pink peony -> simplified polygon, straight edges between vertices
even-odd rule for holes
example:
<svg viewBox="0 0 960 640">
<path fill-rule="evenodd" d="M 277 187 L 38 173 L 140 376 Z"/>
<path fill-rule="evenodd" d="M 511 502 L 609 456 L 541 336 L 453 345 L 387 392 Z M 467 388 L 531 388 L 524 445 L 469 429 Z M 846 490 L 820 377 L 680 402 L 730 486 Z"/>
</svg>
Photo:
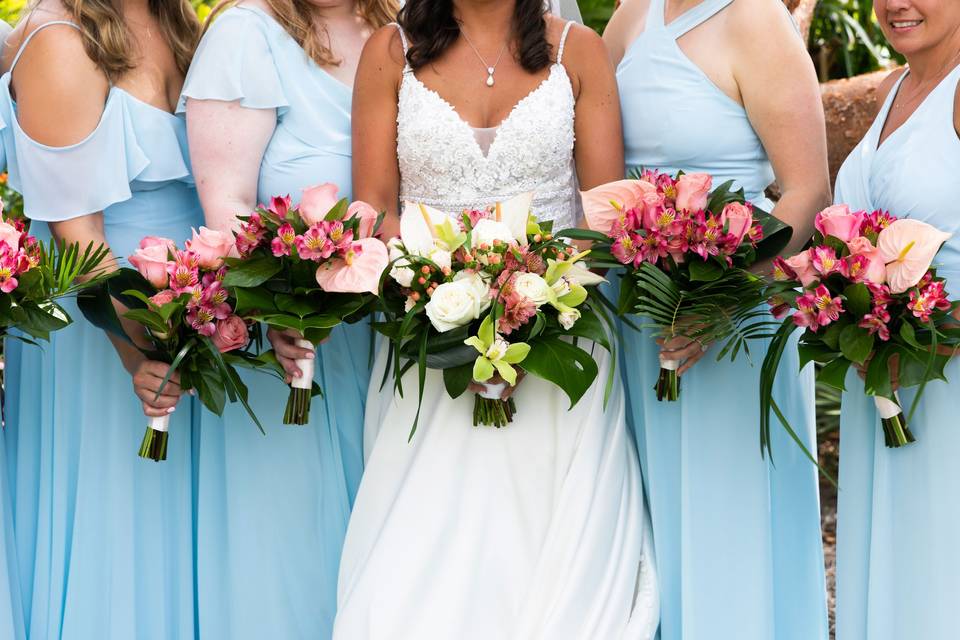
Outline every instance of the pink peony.
<svg viewBox="0 0 960 640">
<path fill-rule="evenodd" d="M 736 244 L 738 247 L 751 228 L 753 223 L 753 209 L 752 205 L 748 203 L 744 204 L 736 202 L 733 202 L 726 205 L 721 214 L 721 224 L 727 224 L 727 232 L 736 238 Z"/>
<path fill-rule="evenodd" d="M 677 182 L 676 210 L 695 212 L 705 209 L 712 184 L 712 179 L 708 174 L 702 173 L 683 174 Z"/>
<path fill-rule="evenodd" d="M 859 256 L 864 257 L 869 262 L 862 274 L 861 279 L 868 282 L 879 284 L 884 282 L 886 277 L 886 267 L 882 256 L 879 250 L 872 244 L 868 238 L 859 236 L 846 243 L 852 257 Z"/>
<path fill-rule="evenodd" d="M 316 279 L 321 289 L 328 292 L 357 293 L 367 292 L 378 294 L 380 279 L 389 262 L 388 251 L 383 242 L 375 238 L 363 238 L 353 243 L 352 247 L 345 252 L 343 257 L 320 264 L 316 274 Z"/>
<path fill-rule="evenodd" d="M 235 350 L 244 346 L 248 341 L 248 333 L 247 326 L 243 319 L 236 315 L 231 315 L 226 318 L 217 322 L 215 332 L 211 337 L 213 343 L 221 353 Z"/>
<path fill-rule="evenodd" d="M 314 225 L 325 220 L 326 216 L 338 201 L 338 187 L 331 183 L 326 183 L 304 189 L 302 195 L 298 210 L 301 218 L 308 225 Z"/>
<path fill-rule="evenodd" d="M 360 238 L 367 238 L 373 235 L 375 225 L 378 218 L 379 214 L 372 206 L 365 202 L 361 201 L 355 201 L 349 205 L 346 215 L 347 219 L 354 218 L 358 218 L 360 222 L 358 230 Z"/>
<path fill-rule="evenodd" d="M 185 243 L 185 248 L 196 255 L 200 267 L 207 269 L 218 269 L 223 265 L 223 261 L 234 249 L 234 240 L 231 234 L 201 226 L 199 232 L 194 229 L 192 239 Z"/>
<path fill-rule="evenodd" d="M 860 235 L 860 230 L 866 214 L 862 211 L 851 212 L 847 205 L 840 204 L 829 207 L 817 214 L 815 221 L 816 229 L 825 236 L 833 236 L 844 242 L 849 242 Z"/>
<path fill-rule="evenodd" d="M 140 274 L 154 286 L 161 290 L 168 286 L 168 266 L 170 265 L 169 254 L 177 249 L 171 240 L 154 236 L 149 236 L 141 240 L 139 248 L 128 259 L 131 265 L 138 270 Z"/>
</svg>

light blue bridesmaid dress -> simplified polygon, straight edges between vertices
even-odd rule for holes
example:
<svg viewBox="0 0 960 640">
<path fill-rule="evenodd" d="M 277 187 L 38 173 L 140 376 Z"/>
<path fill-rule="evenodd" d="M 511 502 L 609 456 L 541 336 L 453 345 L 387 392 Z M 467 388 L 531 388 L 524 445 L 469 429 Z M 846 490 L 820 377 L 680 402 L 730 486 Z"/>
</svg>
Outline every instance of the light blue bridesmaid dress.
<svg viewBox="0 0 960 640">
<path fill-rule="evenodd" d="M 28 637 L 39 639 L 180 640 L 193 636 L 192 399 L 184 398 L 171 418 L 168 460 L 158 464 L 137 457 L 146 421 L 128 374 L 104 333 L 85 321 L 72 300 L 63 305 L 76 322 L 37 347 L 7 341 L 7 427 L 4 436 L 10 468 L 20 579 Z M 130 255 L 144 235 L 159 235 L 182 241 L 202 219 L 188 161 L 184 120 L 143 102 L 116 86 L 110 88 L 99 124 L 82 142 L 66 147 L 49 147 L 33 140 L 17 125 L 8 72 L 0 81 L 0 108 L 7 125 L 9 183 L 23 194 L 26 214 L 33 220 L 32 230 L 41 241 L 51 237 L 46 223 L 102 211 L 106 239 L 117 257 Z M 64 22 L 49 22 L 33 32 L 56 25 L 61 29 L 77 26 Z"/>
<path fill-rule="evenodd" d="M 863 382 L 853 372 L 848 376 L 842 402 L 838 518 L 837 575 L 837 640 L 899 640 L 903 639 L 952 640 L 960 635 L 960 512 L 957 506 L 960 493 L 960 431 L 957 416 L 957 399 L 960 392 L 960 359 L 953 357 L 945 372 L 949 382 L 933 381 L 926 388 L 910 427 L 918 442 L 898 449 L 885 448 L 874 402 L 864 394 Z M 872 127 L 844 163 L 837 179 L 836 200 L 857 209 L 887 209 L 893 216 L 920 219 L 953 234 L 935 259 L 939 275 L 945 277 L 952 301 L 960 295 L 960 141 L 954 128 L 954 98 L 960 78 L 959 65 L 931 92 L 910 118 L 881 144 L 878 140 L 905 73 L 890 93 Z M 900 391 L 902 404 L 909 410 L 915 397 L 915 389 Z"/>
<path fill-rule="evenodd" d="M 243 375 L 250 389 L 250 403 L 268 433 L 263 437 L 241 407 L 229 407 L 222 419 L 204 411 L 198 450 L 198 515 L 197 538 L 199 635 L 202 640 L 273 638 L 315 640 L 331 637 L 341 548 L 362 468 L 362 423 L 369 373 L 370 329 L 367 323 L 337 328 L 317 353 L 315 379 L 325 394 L 313 400 L 308 425 L 294 426 L 281 424 L 289 388 L 281 381 L 262 374 Z M 267 204 L 273 195 L 291 195 L 296 203 L 303 188 L 325 182 L 337 183 L 342 197 L 351 195 L 350 89 L 319 67 L 272 17 L 255 7 L 241 6 L 226 10 L 209 29 L 196 54 L 183 91 L 184 99 L 239 101 L 244 108 L 276 110 L 276 128 L 262 159 L 257 199 Z"/>
<path fill-rule="evenodd" d="M 11 486 L 13 475 L 7 460 L 5 437 L 0 437 L 0 638 L 15 640 L 23 640 L 25 636 L 23 613 L 23 605 L 20 589 L 18 562 L 15 545 Z M 8 115 L 0 111 L 0 171 L 6 167 L 6 143 L 10 138 L 7 123 Z M 10 34 L 10 26 L 0 21 L 0 42 Z"/>
<path fill-rule="evenodd" d="M 758 370 L 765 345 L 754 344 L 750 359 L 741 354 L 734 363 L 715 361 L 716 346 L 683 377 L 678 402 L 658 402 L 653 389 L 659 372 L 658 348 L 650 334 L 623 327 L 622 375 L 628 390 L 628 419 L 635 430 L 651 512 L 662 596 L 662 640 L 817 640 L 828 635 L 816 468 L 781 430 L 774 431 L 774 465 L 761 457 L 759 443 Z M 767 155 L 742 106 L 723 93 L 681 50 L 676 40 L 722 11 L 733 0 L 706 0 L 664 26 L 664 0 L 651 0 L 645 31 L 630 45 L 617 69 L 623 119 L 627 168 L 642 167 L 673 173 L 677 171 L 711 173 L 717 185 L 734 179 L 752 202 L 769 211 L 763 190 L 775 179 Z M 787 351 L 774 393 L 778 402 L 811 451 L 815 441 L 813 371 L 800 372 L 795 352 Z"/>
</svg>

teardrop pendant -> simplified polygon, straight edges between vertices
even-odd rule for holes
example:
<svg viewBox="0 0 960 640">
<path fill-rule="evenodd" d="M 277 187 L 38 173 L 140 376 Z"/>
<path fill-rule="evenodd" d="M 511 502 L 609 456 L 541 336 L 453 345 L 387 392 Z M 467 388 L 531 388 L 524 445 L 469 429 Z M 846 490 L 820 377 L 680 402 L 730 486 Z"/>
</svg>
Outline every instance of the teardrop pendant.
<svg viewBox="0 0 960 640">
<path fill-rule="evenodd" d="M 494 79 L 493 74 L 489 75 L 486 81 L 486 85 L 489 87 L 493 87 L 494 85 Z"/>
</svg>

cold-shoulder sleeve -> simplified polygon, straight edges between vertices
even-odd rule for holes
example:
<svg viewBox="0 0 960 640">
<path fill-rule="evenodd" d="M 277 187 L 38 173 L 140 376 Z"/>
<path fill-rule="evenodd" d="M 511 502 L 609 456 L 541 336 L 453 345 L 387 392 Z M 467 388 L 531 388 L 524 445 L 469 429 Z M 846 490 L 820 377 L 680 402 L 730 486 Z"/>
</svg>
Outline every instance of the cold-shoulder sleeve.
<svg viewBox="0 0 960 640">
<path fill-rule="evenodd" d="M 235 7 L 224 12 L 211 26 L 201 41 L 188 72 L 178 107 L 178 113 L 185 111 L 186 99 L 205 100 L 238 101 L 244 107 L 256 109 L 278 108 L 278 115 L 282 114 L 289 106 L 271 48 L 271 42 L 281 34 L 275 33 L 280 27 L 258 11 L 243 7 Z"/>
</svg>

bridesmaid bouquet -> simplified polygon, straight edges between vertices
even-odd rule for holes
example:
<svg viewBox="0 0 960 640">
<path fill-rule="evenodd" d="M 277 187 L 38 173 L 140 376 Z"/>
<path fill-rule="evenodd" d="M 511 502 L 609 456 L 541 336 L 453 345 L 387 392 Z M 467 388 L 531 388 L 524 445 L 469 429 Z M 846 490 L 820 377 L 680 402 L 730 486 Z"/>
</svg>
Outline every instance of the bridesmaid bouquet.
<svg viewBox="0 0 960 640">
<path fill-rule="evenodd" d="M 214 413 L 221 416 L 227 399 L 241 402 L 258 427 L 262 427 L 247 403 L 247 391 L 234 366 L 257 366 L 257 359 L 245 349 L 251 343 L 253 329 L 235 313 L 234 303 L 222 282 L 228 270 L 223 259 L 233 248 L 233 240 L 226 234 L 201 227 L 185 245 L 185 250 L 179 249 L 172 240 L 151 236 L 142 239 L 139 248 L 128 260 L 134 268 L 122 268 L 93 295 L 82 300 L 81 308 L 93 324 L 128 340 L 150 359 L 170 364 L 169 371 L 161 386 L 165 386 L 173 372 L 180 372 L 181 388 L 195 390 L 200 401 Z M 169 416 L 150 417 L 139 452 L 140 457 L 158 461 L 166 459 L 168 439 Z M 122 315 L 146 328 L 147 346 L 130 340 L 120 323 L 114 304 L 114 298 L 128 308 Z"/>
<path fill-rule="evenodd" d="M 592 231 L 577 235 L 594 241 L 595 266 L 617 267 L 627 265 L 628 273 L 622 284 L 617 308 L 620 314 L 636 313 L 647 318 L 659 337 L 666 341 L 681 334 L 702 344 L 725 342 L 717 358 L 736 357 L 740 350 L 749 351 L 747 341 L 765 330 L 763 322 L 750 322 L 763 317 L 763 280 L 746 269 L 759 259 L 775 255 L 789 240 L 790 228 L 746 202 L 742 191 L 731 191 L 732 181 L 712 190 L 712 178 L 705 174 L 680 174 L 676 177 L 648 171 L 635 178 L 603 185 L 581 194 L 587 223 Z M 662 359 L 656 390 L 658 400 L 676 401 L 679 396 L 678 361 Z"/>
<path fill-rule="evenodd" d="M 939 352 L 938 347 L 960 348 L 960 329 L 949 327 L 959 303 L 947 301 L 944 279 L 937 276 L 930 264 L 949 235 L 921 221 L 896 218 L 883 211 L 852 211 L 845 205 L 835 205 L 817 214 L 815 235 L 810 249 L 787 259 L 778 258 L 774 264 L 774 283 L 766 290 L 775 316 L 784 319 L 763 362 L 761 378 L 761 439 L 764 450 L 769 450 L 769 415 L 771 408 L 785 427 L 789 428 L 771 395 L 777 368 L 790 336 L 797 328 L 804 329 L 799 345 L 801 367 L 813 360 L 821 364 L 817 380 L 842 391 L 851 364 L 866 368 L 865 391 L 874 398 L 888 447 L 899 447 L 914 441 L 893 386 L 889 366 L 891 358 L 897 358 L 899 386 L 919 388 L 914 409 L 926 383 L 934 379 L 944 379 L 944 368 L 950 357 Z"/>
<path fill-rule="evenodd" d="M 356 322 L 369 315 L 375 304 L 380 277 L 388 262 L 387 247 L 373 235 L 382 217 L 365 203 L 337 199 L 337 186 L 329 183 L 304 190 L 300 205 L 292 206 L 290 197 L 274 197 L 269 206 L 261 206 L 250 215 L 241 217 L 242 224 L 235 241 L 240 258 L 227 260 L 230 269 L 223 282 L 237 300 L 237 312 L 246 319 L 265 323 L 276 329 L 293 329 L 301 335 L 298 346 L 311 349 L 329 337 L 333 328 L 343 322 Z M 314 360 L 302 358 L 297 364 L 303 375 L 293 379 L 283 419 L 283 423 L 302 425 L 308 423 L 311 398 L 321 392 L 313 380 Z M 261 357 L 278 366 L 271 351 Z"/>
<path fill-rule="evenodd" d="M 598 301 L 595 286 L 604 280 L 587 269 L 580 260 L 588 253 L 577 253 L 566 241 L 553 235 L 551 222 L 538 222 L 530 214 L 531 194 L 525 194 L 485 210 L 465 211 L 458 220 L 422 204 L 405 203 L 400 222 L 401 236 L 390 244 L 390 268 L 383 280 L 381 301 L 386 319 L 373 326 L 390 339 L 390 355 L 396 388 L 402 393 L 401 377 L 411 367 L 418 366 L 421 402 L 427 368 L 442 369 L 447 394 L 456 399 L 475 381 L 486 389 L 475 397 L 474 424 L 502 427 L 511 421 L 516 409 L 514 399 L 500 399 L 507 386 L 515 386 L 520 370 L 558 385 L 575 405 L 598 376 L 598 366 L 589 351 L 576 343 L 578 338 L 590 340 L 611 351 L 612 320 Z M 419 409 L 410 436 L 416 431 Z"/>
<path fill-rule="evenodd" d="M 82 253 L 77 244 L 68 245 L 51 242 L 47 247 L 28 234 L 22 220 L 4 218 L 0 204 L 0 310 L 0 336 L 5 335 L 7 330 L 14 327 L 35 338 L 47 340 L 51 332 L 65 327 L 72 321 L 66 311 L 54 301 L 58 298 L 76 294 L 103 281 L 106 276 L 99 268 L 109 252 L 103 246 L 94 249 L 92 243 Z M 33 342 L 27 339 L 16 335 L 19 340 Z"/>
</svg>

